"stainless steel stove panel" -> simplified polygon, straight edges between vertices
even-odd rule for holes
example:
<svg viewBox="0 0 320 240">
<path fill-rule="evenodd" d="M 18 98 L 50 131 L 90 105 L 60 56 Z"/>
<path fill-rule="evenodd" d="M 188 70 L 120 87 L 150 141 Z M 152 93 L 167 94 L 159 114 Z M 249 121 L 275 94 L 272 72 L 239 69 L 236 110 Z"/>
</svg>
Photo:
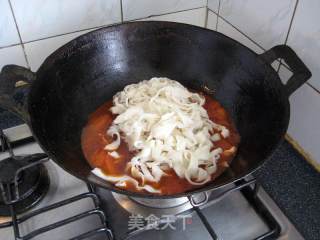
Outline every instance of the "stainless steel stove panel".
<svg viewBox="0 0 320 240">
<path fill-rule="evenodd" d="M 236 240 L 243 240 L 254 239 L 261 235 L 269 230 L 267 226 L 260 218 L 255 211 L 248 202 L 239 191 L 235 193 L 231 194 L 227 197 L 211 206 L 206 207 L 201 210 L 213 227 L 217 234 L 221 239 Z"/>
<path fill-rule="evenodd" d="M 228 240 L 237 239 L 252 239 L 268 230 L 267 225 L 261 220 L 248 202 L 241 193 L 237 191 L 227 196 L 221 201 L 201 207 L 201 211 L 207 218 L 212 227 L 218 235 L 219 239 L 224 239 Z M 50 204 L 70 197 L 88 191 L 86 184 L 67 173 L 51 161 L 46 164 L 50 175 L 51 185 L 48 193 L 41 203 L 32 210 L 37 209 Z M 181 220 L 175 223 L 176 230 L 167 229 L 165 230 L 149 230 L 132 236 L 130 239 L 150 239 L 154 240 L 167 239 L 181 239 L 185 240 L 192 239 L 211 239 L 209 234 L 197 215 L 194 212 L 188 211 L 182 214 L 192 214 L 192 222 L 187 222 L 185 231 L 183 230 Z M 101 188 L 96 190 L 100 194 L 108 221 L 114 232 L 116 239 L 125 239 L 128 233 L 128 221 L 131 214 L 116 201 L 112 193 Z M 27 233 L 35 229 L 53 222 L 63 219 L 92 208 L 93 204 L 91 200 L 84 200 L 75 204 L 48 212 L 30 220 L 21 225 L 21 233 Z M 60 240 L 64 240 L 99 226 L 99 219 L 93 217 L 85 219 L 80 222 L 64 226 L 58 229 L 41 235 L 33 239 Z M 264 203 L 270 210 L 281 226 L 281 236 L 277 239 L 284 240 L 298 240 L 303 239 L 294 227 L 263 189 L 260 189 L 258 194 Z M 27 137 L 31 134 L 26 125 L 24 125 L 4 131 L 11 141 Z M 28 154 L 42 151 L 36 143 L 30 143 L 14 149 L 15 154 Z M 7 240 L 14 239 L 12 228 L 0 229 L 0 239 Z M 171 213 L 155 209 L 143 207 L 144 215 L 155 214 Z M 0 153 L 0 159 L 3 159 L 8 155 L 5 153 Z M 191 209 L 191 204 L 186 204 L 183 210 Z M 90 239 L 105 239 L 102 235 Z M 141 211 L 134 207 L 136 213 Z M 132 204 L 132 202 L 128 202 L 124 204 Z"/>
</svg>

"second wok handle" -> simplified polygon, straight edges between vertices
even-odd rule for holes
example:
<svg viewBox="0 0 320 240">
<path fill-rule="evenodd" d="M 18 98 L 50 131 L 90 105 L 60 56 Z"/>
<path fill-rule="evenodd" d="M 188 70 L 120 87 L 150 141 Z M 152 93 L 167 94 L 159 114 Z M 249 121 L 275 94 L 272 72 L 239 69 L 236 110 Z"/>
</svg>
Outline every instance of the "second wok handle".
<svg viewBox="0 0 320 240">
<path fill-rule="evenodd" d="M 281 58 L 282 59 L 287 63 L 291 70 L 292 70 L 293 74 L 289 79 L 285 85 L 285 88 L 288 94 L 289 95 L 290 95 L 308 80 L 312 75 L 310 71 L 304 63 L 297 55 L 293 50 L 293 49 L 286 45 L 278 45 L 268 50 L 260 55 L 260 58 L 266 62 L 270 64 L 277 59 Z"/>
</svg>

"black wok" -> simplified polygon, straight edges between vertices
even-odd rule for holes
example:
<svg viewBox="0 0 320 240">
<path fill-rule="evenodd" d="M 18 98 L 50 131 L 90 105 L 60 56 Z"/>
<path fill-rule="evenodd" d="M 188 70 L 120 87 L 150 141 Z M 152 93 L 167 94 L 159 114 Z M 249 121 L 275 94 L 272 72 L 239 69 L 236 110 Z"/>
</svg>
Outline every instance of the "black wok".
<svg viewBox="0 0 320 240">
<path fill-rule="evenodd" d="M 277 46 L 259 55 L 237 42 L 217 32 L 185 24 L 165 22 L 134 22 L 103 28 L 78 37 L 57 50 L 47 58 L 36 73 L 25 68 L 9 64 L 3 68 L 0 77 L 1 105 L 15 113 L 28 123 L 36 139 L 46 153 L 60 166 L 73 175 L 98 186 L 128 195 L 144 197 L 156 197 L 151 194 L 124 191 L 91 174 L 91 168 L 83 156 L 80 139 L 82 129 L 86 123 L 89 115 L 127 85 L 153 77 L 167 77 L 179 81 L 187 87 L 194 89 L 214 89 L 214 96 L 229 112 L 241 136 L 241 141 L 238 153 L 228 170 L 214 181 L 196 190 L 185 193 L 155 198 L 169 198 L 187 196 L 199 192 L 215 189 L 240 179 L 256 170 L 273 151 L 282 139 L 287 129 L 290 112 L 288 97 L 299 87 L 311 77 L 311 73 L 290 47 L 282 45 Z M 278 58 L 283 58 L 293 71 L 293 75 L 284 86 L 279 77 L 270 64 Z M 18 87 L 14 86 L 20 79 L 28 84 Z"/>
</svg>

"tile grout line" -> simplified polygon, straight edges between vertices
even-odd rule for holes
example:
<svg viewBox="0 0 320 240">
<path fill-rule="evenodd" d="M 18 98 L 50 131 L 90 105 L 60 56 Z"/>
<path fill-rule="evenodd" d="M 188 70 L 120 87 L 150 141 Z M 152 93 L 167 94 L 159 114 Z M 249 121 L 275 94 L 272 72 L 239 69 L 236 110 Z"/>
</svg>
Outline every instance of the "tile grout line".
<svg viewBox="0 0 320 240">
<path fill-rule="evenodd" d="M 206 12 L 205 19 L 205 23 L 204 27 L 207 28 L 208 22 L 208 13 L 209 9 L 208 4 L 209 0 L 206 0 Z"/>
<path fill-rule="evenodd" d="M 204 27 L 207 28 L 208 22 L 208 15 L 209 9 L 210 8 L 206 7 L 205 16 L 204 23 Z"/>
<path fill-rule="evenodd" d="M 306 82 L 306 84 L 319 94 L 320 94 L 320 90 L 319 90 L 310 83 L 308 82 Z"/>
<path fill-rule="evenodd" d="M 280 61 L 281 66 L 282 66 L 291 72 L 292 72 L 290 68 L 281 62 Z"/>
<path fill-rule="evenodd" d="M 0 50 L 3 49 L 12 47 L 17 46 L 22 44 L 20 43 L 16 43 L 14 44 L 2 46 L 1 45 Z"/>
<path fill-rule="evenodd" d="M 136 21 L 138 20 L 145 19 L 153 17 L 163 16 L 165 15 L 179 13 L 188 11 L 193 10 L 201 9 L 202 8 L 206 8 L 206 6 L 200 6 L 202 7 L 197 7 L 188 9 L 175 11 L 173 12 L 169 12 L 161 14 L 148 15 L 148 16 L 137 18 L 129 20 L 123 21 L 126 22 Z"/>
<path fill-rule="evenodd" d="M 48 37 L 40 38 L 24 42 L 22 43 L 25 44 L 31 43 L 44 40 L 53 38 L 67 35 L 76 33 L 84 31 L 93 30 L 97 29 L 98 28 L 102 28 L 104 27 L 116 25 L 121 23 L 122 22 L 117 22 L 115 23 L 102 25 L 94 27 L 87 28 L 83 29 L 70 32 L 54 35 Z"/>
<path fill-rule="evenodd" d="M 218 15 L 218 13 L 213 10 L 209 8 L 208 7 L 208 11 L 209 11 L 215 14 L 216 15 Z"/>
<path fill-rule="evenodd" d="M 123 4 L 122 0 L 120 0 L 120 9 L 121 19 L 121 23 L 123 23 Z"/>
<path fill-rule="evenodd" d="M 291 31 L 292 26 L 296 12 L 299 1 L 300 0 L 296 0 L 295 6 L 293 12 L 289 25 L 286 37 L 285 42 L 284 44 L 286 45 L 288 41 L 289 36 Z"/>
<path fill-rule="evenodd" d="M 293 22 L 296 12 L 299 1 L 300 0 L 296 0 L 294 8 L 291 19 L 290 20 L 289 26 L 288 29 L 284 43 L 284 45 L 287 45 L 288 40 L 291 30 Z M 282 60 L 281 58 L 280 63 L 278 67 L 277 72 L 279 72 L 281 64 L 282 66 L 283 64 L 282 65 Z"/>
<path fill-rule="evenodd" d="M 218 3 L 218 10 L 217 14 L 216 27 L 216 31 L 218 31 L 218 27 L 219 19 L 220 12 L 221 0 L 219 0 Z"/>
<path fill-rule="evenodd" d="M 10 0 L 8 0 L 8 5 L 9 3 L 10 8 L 14 21 L 18 35 L 20 40 L 20 44 L 18 45 L 21 45 L 23 51 L 24 57 L 27 65 L 27 69 L 28 67 L 30 70 L 30 66 L 27 56 L 24 45 L 24 43 L 23 43 L 20 31 L 18 27 L 17 21 L 14 13 L 12 5 Z"/>
</svg>

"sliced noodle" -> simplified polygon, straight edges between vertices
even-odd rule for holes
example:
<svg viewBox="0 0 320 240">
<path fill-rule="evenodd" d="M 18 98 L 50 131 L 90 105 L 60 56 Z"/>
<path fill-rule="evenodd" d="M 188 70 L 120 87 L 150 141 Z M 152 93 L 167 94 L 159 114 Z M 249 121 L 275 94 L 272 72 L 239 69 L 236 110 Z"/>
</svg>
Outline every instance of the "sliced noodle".
<svg viewBox="0 0 320 240">
<path fill-rule="evenodd" d="M 113 107 L 110 109 L 112 113 L 117 115 L 107 133 L 116 139 L 104 148 L 108 151 L 115 151 L 120 145 L 120 133 L 122 138 L 127 144 L 130 151 L 136 152 L 136 155 L 132 158 L 128 164 L 129 171 L 134 178 L 141 178 L 143 185 L 145 181 L 154 182 L 159 182 L 162 176 L 165 176 L 165 169 L 172 168 L 180 178 L 184 178 L 194 185 L 201 185 L 211 180 L 211 176 L 217 169 L 216 165 L 219 158 L 223 151 L 221 148 L 214 148 L 214 142 L 220 140 L 220 135 L 224 138 L 228 137 L 230 133 L 226 127 L 213 122 L 209 118 L 207 113 L 203 106 L 205 102 L 204 97 L 199 94 L 191 92 L 178 82 L 165 78 L 152 78 L 151 80 L 129 85 L 124 88 L 124 90 L 116 94 L 113 99 Z M 138 182 L 129 176 L 124 176 L 121 178 L 107 177 L 107 181 L 117 182 L 118 186 L 124 186 L 123 181 Z M 157 191 L 147 184 L 143 186 L 149 186 L 145 190 Z M 136 183 L 139 188 L 143 188 Z"/>
<path fill-rule="evenodd" d="M 112 176 L 107 175 L 103 173 L 101 169 L 97 168 L 92 169 L 92 173 L 101 178 L 107 181 L 116 183 L 115 185 L 118 187 L 126 187 L 126 182 L 129 182 L 135 185 L 135 187 L 139 190 L 145 190 L 151 193 L 161 193 L 161 191 L 156 189 L 151 186 L 146 184 L 143 186 L 139 186 L 139 185 L 138 181 L 131 177 L 126 175 L 118 177 Z"/>
</svg>

